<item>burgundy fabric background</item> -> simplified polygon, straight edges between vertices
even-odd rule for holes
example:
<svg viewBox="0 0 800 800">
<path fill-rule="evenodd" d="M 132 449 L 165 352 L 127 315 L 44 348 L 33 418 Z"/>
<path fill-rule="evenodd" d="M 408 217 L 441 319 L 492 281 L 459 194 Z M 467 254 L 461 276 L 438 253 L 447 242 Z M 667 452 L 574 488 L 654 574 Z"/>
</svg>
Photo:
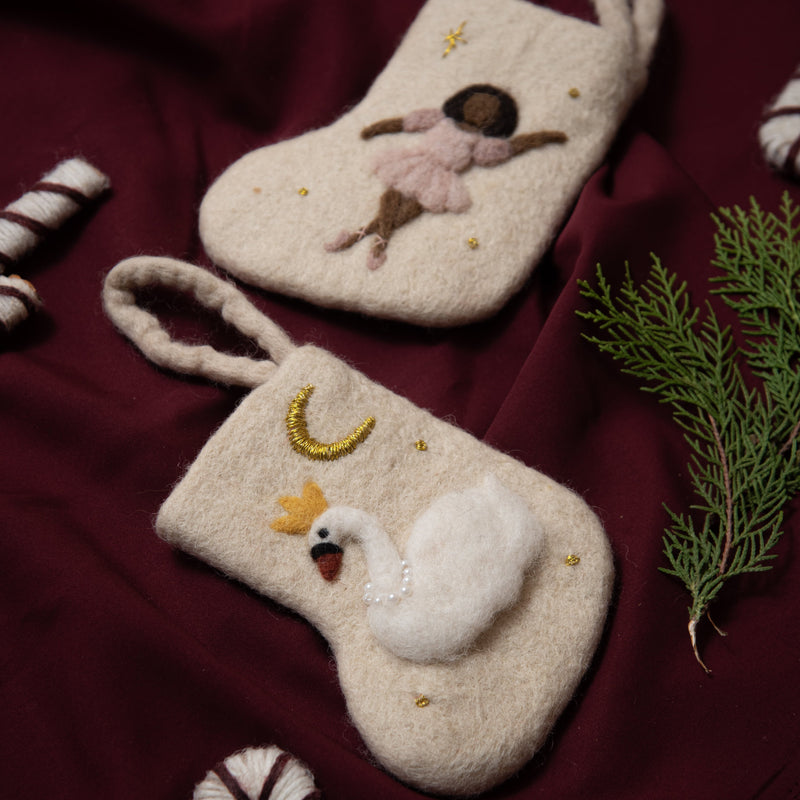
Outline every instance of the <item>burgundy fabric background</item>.
<svg viewBox="0 0 800 800">
<path fill-rule="evenodd" d="M 304 620 L 160 542 L 152 531 L 153 518 L 168 491 L 243 394 L 156 370 L 114 331 L 101 309 L 100 288 L 105 273 L 122 258 L 141 253 L 176 256 L 209 266 L 197 235 L 197 207 L 211 180 L 247 150 L 327 124 L 364 94 L 421 6 L 423 0 L 74 0 L 70 3 L 6 0 L 0 10 L 0 207 L 9 203 L 61 159 L 80 153 L 111 176 L 113 191 L 103 203 L 72 221 L 19 267 L 46 300 L 46 310 L 0 343 L 0 791 L 5 798 L 184 800 L 214 762 L 244 746 L 274 742 L 308 762 L 328 800 L 420 797 L 372 764 L 347 716 L 326 643 Z M 759 115 L 799 63 L 800 5 L 795 1 L 668 0 L 668 13 L 648 88 L 622 128 L 606 161 L 588 182 L 544 261 L 520 294 L 494 319 L 456 330 L 432 331 L 328 311 L 245 287 L 247 294 L 294 338 L 323 346 L 398 393 L 576 489 L 601 516 L 615 551 L 618 580 L 608 626 L 592 670 L 541 752 L 519 774 L 487 795 L 492 798 L 776 800 L 800 797 L 800 646 L 800 571 L 797 512 L 790 515 L 774 571 L 733 584 L 717 607 L 716 621 L 730 632 L 726 640 L 701 629 L 701 648 L 714 673 L 707 678 L 692 657 L 686 632 L 687 597 L 678 583 L 660 573 L 664 501 L 678 508 L 689 502 L 685 447 L 667 412 L 582 339 L 576 279 L 591 276 L 598 261 L 618 277 L 626 259 L 641 277 L 654 251 L 704 299 L 712 249 L 711 211 L 720 205 L 747 204 L 750 194 L 772 210 L 786 190 L 800 203 L 800 188 L 768 171 L 755 141 Z M 180 329 L 228 341 L 178 304 L 162 306 Z M 550 0 L 551 7 L 592 20 L 587 0 Z M 519 217 L 537 214 L 534 197 Z"/>
</svg>

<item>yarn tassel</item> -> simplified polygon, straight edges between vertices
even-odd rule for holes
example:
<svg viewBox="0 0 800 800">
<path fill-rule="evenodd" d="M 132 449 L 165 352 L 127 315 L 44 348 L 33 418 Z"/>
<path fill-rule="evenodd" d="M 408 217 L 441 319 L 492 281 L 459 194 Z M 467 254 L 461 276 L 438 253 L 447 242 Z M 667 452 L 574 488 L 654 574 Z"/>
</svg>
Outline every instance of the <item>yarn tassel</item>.
<svg viewBox="0 0 800 800">
<path fill-rule="evenodd" d="M 0 212 L 0 329 L 8 332 L 43 304 L 33 285 L 16 275 L 6 278 L 1 274 L 29 252 L 70 217 L 89 204 L 110 186 L 109 178 L 83 159 L 73 158 L 60 163 L 27 192 Z"/>
<path fill-rule="evenodd" d="M 322 795 L 315 785 L 313 776 L 306 766 L 292 755 L 275 746 L 248 748 L 229 757 L 208 772 L 204 780 L 195 787 L 193 800 L 321 800 Z"/>
<path fill-rule="evenodd" d="M 759 141 L 766 161 L 775 169 L 796 178 L 800 177 L 800 68 L 798 68 L 784 88 L 764 115 L 759 131 Z"/>
</svg>

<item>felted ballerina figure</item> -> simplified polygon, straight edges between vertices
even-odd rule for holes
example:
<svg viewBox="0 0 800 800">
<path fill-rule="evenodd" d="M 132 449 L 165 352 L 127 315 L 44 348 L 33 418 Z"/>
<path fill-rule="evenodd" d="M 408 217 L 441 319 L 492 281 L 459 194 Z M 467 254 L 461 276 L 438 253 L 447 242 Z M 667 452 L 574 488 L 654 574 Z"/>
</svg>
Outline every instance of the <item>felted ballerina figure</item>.
<svg viewBox="0 0 800 800">
<path fill-rule="evenodd" d="M 403 117 L 384 119 L 362 129 L 361 138 L 367 140 L 379 135 L 403 132 L 423 132 L 424 136 L 416 147 L 384 150 L 375 160 L 374 172 L 387 188 L 380 199 L 377 215 L 364 227 L 354 232 L 343 230 L 336 239 L 325 246 L 330 253 L 345 250 L 369 235 L 376 235 L 366 265 L 374 271 L 384 263 L 389 241 L 394 232 L 426 211 L 433 213 L 461 213 L 470 208 L 472 200 L 460 174 L 472 166 L 493 167 L 534 148 L 567 141 L 567 135 L 561 131 L 544 130 L 512 136 L 518 122 L 517 105 L 512 96 L 491 84 L 476 84 L 464 88 L 451 97 L 438 109 L 418 109 Z"/>
</svg>

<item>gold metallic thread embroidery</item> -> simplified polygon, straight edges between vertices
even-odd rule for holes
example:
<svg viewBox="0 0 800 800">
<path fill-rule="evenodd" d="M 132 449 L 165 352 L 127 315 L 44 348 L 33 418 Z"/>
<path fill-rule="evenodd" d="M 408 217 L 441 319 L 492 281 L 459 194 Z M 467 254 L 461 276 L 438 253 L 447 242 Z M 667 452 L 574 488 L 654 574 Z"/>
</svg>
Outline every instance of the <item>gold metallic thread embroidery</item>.
<svg viewBox="0 0 800 800">
<path fill-rule="evenodd" d="M 425 451 L 429 448 L 427 444 L 424 440 L 420 439 L 415 442 L 415 446 L 418 451 Z"/>
<path fill-rule="evenodd" d="M 419 694 L 415 699 L 415 703 L 417 707 L 422 708 L 427 707 L 430 703 L 430 699 L 423 694 Z"/>
<path fill-rule="evenodd" d="M 566 557 L 565 562 L 566 566 L 573 566 L 577 565 L 580 561 L 580 557 L 576 555 L 571 554 Z"/>
<path fill-rule="evenodd" d="M 285 420 L 290 443 L 293 449 L 298 453 L 311 460 L 324 461 L 332 461 L 349 454 L 368 437 L 375 425 L 376 420 L 371 416 L 366 419 L 351 433 L 342 439 L 332 443 L 322 443 L 313 438 L 309 433 L 305 416 L 307 405 L 315 386 L 309 384 L 302 389 L 290 403 L 288 412 Z"/>
<path fill-rule="evenodd" d="M 460 24 L 460 25 L 455 32 L 451 29 L 448 35 L 444 36 L 444 40 L 447 44 L 447 46 L 441 57 L 446 57 L 452 50 L 456 48 L 458 43 L 462 43 L 466 44 L 467 40 L 463 38 L 463 29 L 466 24 L 466 20 Z"/>
</svg>

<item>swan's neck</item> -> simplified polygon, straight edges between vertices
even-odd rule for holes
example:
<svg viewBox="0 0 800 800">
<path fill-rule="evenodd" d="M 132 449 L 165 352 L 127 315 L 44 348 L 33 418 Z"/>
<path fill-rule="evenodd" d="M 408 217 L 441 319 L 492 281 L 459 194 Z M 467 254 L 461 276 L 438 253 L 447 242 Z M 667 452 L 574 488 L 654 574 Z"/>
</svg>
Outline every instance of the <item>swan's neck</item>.
<svg viewBox="0 0 800 800">
<path fill-rule="evenodd" d="M 401 568 L 401 558 L 387 533 L 373 516 L 362 512 L 356 512 L 360 518 L 357 525 L 350 528 L 349 533 L 351 537 L 361 545 L 367 564 L 367 568 L 371 581 L 377 585 L 387 583 L 395 584 L 400 580 Z"/>
<path fill-rule="evenodd" d="M 360 544 L 366 560 L 369 578 L 364 588 L 364 602 L 368 605 L 393 604 L 412 594 L 411 570 L 407 563 L 402 559 L 387 533 L 374 517 L 358 509 L 341 507 L 325 512 L 336 516 L 336 524 L 344 538 L 350 539 Z"/>
</svg>

